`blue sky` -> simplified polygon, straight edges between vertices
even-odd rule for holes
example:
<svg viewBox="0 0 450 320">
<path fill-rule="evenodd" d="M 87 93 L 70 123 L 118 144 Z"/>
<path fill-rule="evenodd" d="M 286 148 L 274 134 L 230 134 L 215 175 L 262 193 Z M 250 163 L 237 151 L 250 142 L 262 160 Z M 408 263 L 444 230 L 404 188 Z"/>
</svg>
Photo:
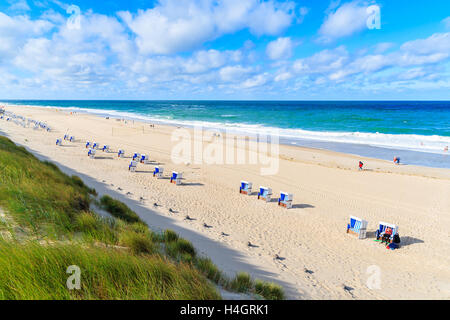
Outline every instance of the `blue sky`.
<svg viewBox="0 0 450 320">
<path fill-rule="evenodd" d="M 121 1 L 117 0 L 64 2 L 55 0 L 0 0 L 0 99 L 271 99 L 318 100 L 403 99 L 450 100 L 450 4 L 449 0 L 417 1 L 395 0 L 316 1 L 242 0 L 167 0 L 153 1 L 135 0 Z M 374 21 L 369 8 L 379 8 L 380 28 L 368 28 L 368 21 Z"/>
</svg>

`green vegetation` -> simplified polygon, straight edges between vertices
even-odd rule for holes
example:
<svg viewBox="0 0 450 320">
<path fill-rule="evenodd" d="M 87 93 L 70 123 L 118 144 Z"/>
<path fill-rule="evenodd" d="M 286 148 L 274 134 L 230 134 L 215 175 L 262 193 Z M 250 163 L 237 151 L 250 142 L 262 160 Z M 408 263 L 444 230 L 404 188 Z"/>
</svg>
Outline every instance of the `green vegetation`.
<svg viewBox="0 0 450 320">
<path fill-rule="evenodd" d="M 258 280 L 256 280 L 254 284 L 254 291 L 255 293 L 260 295 L 269 300 L 282 300 L 285 298 L 283 289 L 280 286 L 273 283 L 269 283 Z"/>
<path fill-rule="evenodd" d="M 76 245 L 61 245 L 46 247 L 35 243 L 24 245 L 11 244 L 0 240 L 0 270 L 2 270 L 2 280 L 0 284 L 0 299 L 214 299 L 219 297 L 214 288 L 206 283 L 202 275 L 190 266 L 186 264 L 176 264 L 158 255 L 145 256 L 133 255 L 125 250 L 107 250 L 103 248 L 90 247 L 86 248 Z M 81 290 L 67 290 L 66 282 L 70 274 L 66 273 L 67 267 L 73 265 L 81 266 Z"/>
<path fill-rule="evenodd" d="M 104 195 L 100 200 L 101 206 L 113 216 L 115 217 L 132 223 L 141 221 L 138 215 L 130 209 L 123 203 L 115 199 L 114 199 L 107 195 Z"/>
<path fill-rule="evenodd" d="M 0 274 L 4 275 L 0 284 L 0 299 L 220 299 L 213 282 L 234 291 L 255 293 L 268 299 L 283 299 L 283 292 L 280 287 L 257 280 L 253 282 L 248 275 L 239 274 L 232 280 L 226 278 L 210 259 L 197 256 L 196 250 L 190 242 L 181 238 L 173 231 L 167 230 L 163 233 L 152 232 L 136 213 L 123 203 L 105 195 L 99 201 L 101 208 L 110 213 L 112 218 L 104 218 L 92 211 L 91 206 L 97 195 L 96 189 L 88 188 L 78 176 L 69 177 L 60 171 L 57 166 L 49 162 L 41 162 L 23 148 L 17 146 L 8 139 L 0 136 Z M 66 270 L 69 265 L 78 265 L 82 272 L 81 290 L 68 290 L 66 286 L 67 275 Z"/>
</svg>

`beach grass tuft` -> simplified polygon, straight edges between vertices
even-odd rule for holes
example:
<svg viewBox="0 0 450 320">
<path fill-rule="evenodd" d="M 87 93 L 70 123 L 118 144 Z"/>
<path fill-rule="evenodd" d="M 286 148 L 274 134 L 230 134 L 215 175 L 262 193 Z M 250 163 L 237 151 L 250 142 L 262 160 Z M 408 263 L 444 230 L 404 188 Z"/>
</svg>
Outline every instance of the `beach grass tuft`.
<svg viewBox="0 0 450 320">
<path fill-rule="evenodd" d="M 230 282 L 230 288 L 238 292 L 249 292 L 253 285 L 251 278 L 249 274 L 244 272 L 239 272 L 241 273 L 236 274 L 235 278 Z"/>
<path fill-rule="evenodd" d="M 100 203 L 103 209 L 110 213 L 111 215 L 115 217 L 131 223 L 139 222 L 143 223 L 137 214 L 134 212 L 127 206 L 123 203 L 107 195 L 105 195 L 100 198 Z"/>
</svg>

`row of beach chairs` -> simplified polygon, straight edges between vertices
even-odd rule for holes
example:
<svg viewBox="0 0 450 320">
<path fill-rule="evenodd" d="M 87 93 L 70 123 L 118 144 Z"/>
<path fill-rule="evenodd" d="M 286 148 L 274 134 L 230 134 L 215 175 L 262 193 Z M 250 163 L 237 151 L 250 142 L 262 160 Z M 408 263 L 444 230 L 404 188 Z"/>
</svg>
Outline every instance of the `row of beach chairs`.
<svg viewBox="0 0 450 320">
<path fill-rule="evenodd" d="M 278 199 L 278 205 L 284 207 L 288 209 L 292 208 L 293 194 L 282 191 L 280 191 L 280 196 Z M 263 200 L 267 202 L 270 202 L 272 198 L 272 189 L 264 186 L 260 186 L 258 194 L 258 199 Z M 239 191 L 241 194 L 252 195 L 252 183 L 245 181 L 241 181 Z"/>
<path fill-rule="evenodd" d="M 368 221 L 354 216 L 350 216 L 350 220 L 347 226 L 347 233 L 351 235 L 355 236 L 359 239 L 365 239 L 367 236 L 367 231 Z M 375 233 L 377 240 L 380 240 L 388 228 L 392 231 L 389 239 L 391 243 L 394 237 L 398 232 L 399 229 L 397 225 L 380 221 L 378 228 Z"/>
<path fill-rule="evenodd" d="M 128 168 L 130 172 L 135 172 L 137 167 L 139 163 L 146 164 L 150 164 L 151 162 L 149 159 L 148 155 L 138 153 L 134 153 L 131 161 Z M 170 182 L 175 184 L 177 185 L 181 185 L 182 183 L 182 174 L 181 172 L 173 171 L 170 180 Z M 160 166 L 155 166 L 154 169 L 153 173 L 153 177 L 155 177 L 158 179 L 162 179 L 164 176 L 164 168 Z M 124 152 L 123 150 L 119 150 L 118 154 L 119 158 L 124 156 Z"/>
<path fill-rule="evenodd" d="M 139 163 L 146 164 L 150 164 L 151 162 L 148 155 L 137 152 L 133 154 L 132 159 L 128 167 L 128 171 L 135 172 Z M 110 152 L 110 148 L 107 144 L 101 147 L 100 143 L 87 141 L 84 147 L 88 149 L 88 156 L 93 159 L 95 158 L 96 152 L 98 150 L 105 152 Z M 178 185 L 182 185 L 182 173 L 173 171 L 171 177 L 170 182 Z M 160 166 L 155 166 L 153 176 L 159 179 L 163 178 L 164 168 Z M 74 142 L 76 137 L 65 134 L 63 139 L 57 138 L 56 145 L 61 146 L 63 140 Z M 125 158 L 125 152 L 123 149 L 119 149 L 117 154 L 119 158 Z"/>
<path fill-rule="evenodd" d="M 14 114 L 13 112 L 7 111 L 3 109 L 3 111 L 0 116 L 0 120 L 4 120 L 8 122 L 12 122 L 25 128 L 27 127 L 31 127 L 32 126 L 34 130 L 42 129 L 49 132 L 52 129 L 44 122 L 38 121 L 33 119 L 29 119 L 19 115 Z"/>
</svg>

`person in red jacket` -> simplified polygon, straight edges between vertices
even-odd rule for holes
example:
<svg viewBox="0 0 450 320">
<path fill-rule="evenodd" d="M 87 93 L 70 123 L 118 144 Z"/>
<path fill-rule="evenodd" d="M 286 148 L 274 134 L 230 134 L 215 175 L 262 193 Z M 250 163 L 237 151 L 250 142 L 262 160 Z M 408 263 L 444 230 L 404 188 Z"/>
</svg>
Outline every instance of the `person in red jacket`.
<svg viewBox="0 0 450 320">
<path fill-rule="evenodd" d="M 362 170 L 363 168 L 363 162 L 359 161 L 359 170 Z"/>
</svg>

